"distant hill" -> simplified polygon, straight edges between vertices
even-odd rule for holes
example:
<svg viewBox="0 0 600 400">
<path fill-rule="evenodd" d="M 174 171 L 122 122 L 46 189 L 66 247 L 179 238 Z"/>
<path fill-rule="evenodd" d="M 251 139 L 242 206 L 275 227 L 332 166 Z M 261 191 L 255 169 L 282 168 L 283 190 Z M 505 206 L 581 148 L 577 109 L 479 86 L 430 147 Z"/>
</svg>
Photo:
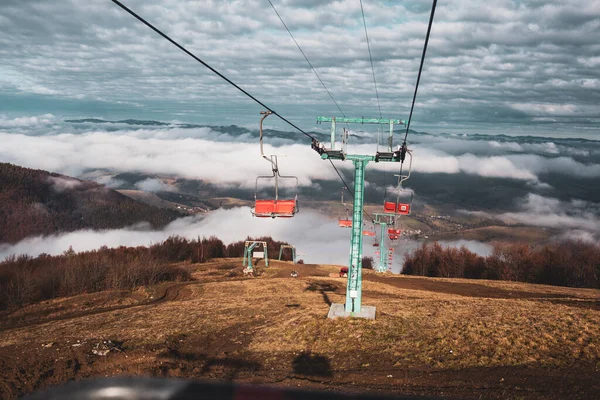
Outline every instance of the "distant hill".
<svg viewBox="0 0 600 400">
<path fill-rule="evenodd" d="M 160 228 L 182 215 L 175 211 L 156 208 L 136 201 L 96 183 L 77 179 L 50 172 L 25 168 L 6 163 L 0 163 L 0 243 L 13 243 L 30 236 L 70 231 L 87 228 L 96 229 L 111 229 L 120 228 L 142 222 L 149 222 L 153 228 Z"/>
</svg>

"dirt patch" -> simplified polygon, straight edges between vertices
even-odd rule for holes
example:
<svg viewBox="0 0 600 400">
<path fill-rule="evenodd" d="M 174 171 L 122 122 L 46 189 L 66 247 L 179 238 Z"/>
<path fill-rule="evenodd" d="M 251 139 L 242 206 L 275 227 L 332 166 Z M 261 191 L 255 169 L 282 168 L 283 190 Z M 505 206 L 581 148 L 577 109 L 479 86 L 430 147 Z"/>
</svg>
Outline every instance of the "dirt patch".
<svg viewBox="0 0 600 400">
<path fill-rule="evenodd" d="M 575 300 L 550 300 L 551 303 L 570 306 L 570 307 L 574 307 L 593 310 L 600 311 L 600 300 L 592 300 L 579 299 Z"/>
<path fill-rule="evenodd" d="M 276 264 L 270 263 L 273 267 L 274 272 L 270 273 L 266 271 L 269 277 L 286 278 L 291 276 L 292 271 L 296 271 L 299 277 L 305 278 L 306 277 L 312 277 L 316 276 L 327 277 L 330 272 L 323 270 L 323 268 L 318 265 L 314 264 L 294 264 L 290 262 L 277 262 Z"/>
<path fill-rule="evenodd" d="M 425 279 L 406 276 L 399 277 L 370 274 L 364 276 L 365 280 L 382 283 L 393 286 L 400 289 L 421 290 L 450 294 L 468 297 L 473 297 L 503 299 L 558 299 L 571 297 L 565 294 L 547 293 L 541 293 L 513 290 L 508 290 L 475 283 L 455 282 L 441 281 L 434 278 Z"/>
</svg>

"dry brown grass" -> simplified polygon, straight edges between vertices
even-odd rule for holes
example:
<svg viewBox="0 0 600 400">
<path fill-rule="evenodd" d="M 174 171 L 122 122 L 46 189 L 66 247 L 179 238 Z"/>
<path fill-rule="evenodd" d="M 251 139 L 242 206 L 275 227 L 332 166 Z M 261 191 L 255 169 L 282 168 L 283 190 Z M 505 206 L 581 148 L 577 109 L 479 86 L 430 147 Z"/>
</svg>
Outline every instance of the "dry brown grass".
<svg viewBox="0 0 600 400">
<path fill-rule="evenodd" d="M 65 334 L 79 340 L 90 336 L 117 337 L 123 340 L 159 341 L 167 335 L 205 331 L 220 331 L 237 324 L 253 325 L 253 334 L 261 339 L 252 341 L 248 349 L 253 352 L 300 351 L 308 348 L 318 353 L 332 354 L 357 350 L 374 354 L 393 354 L 397 364 L 455 368 L 486 365 L 514 365 L 536 363 L 557 365 L 580 359 L 591 361 L 600 359 L 600 315 L 598 311 L 552 303 L 543 297 L 534 300 L 473 298 L 418 290 L 401 290 L 383 283 L 364 281 L 364 303 L 377 306 L 377 319 L 373 321 L 324 319 L 329 307 L 317 286 L 336 285 L 339 290 L 324 292 L 332 302 L 344 302 L 345 279 L 308 276 L 304 279 L 270 278 L 278 267 L 272 267 L 260 278 L 189 285 L 193 294 L 183 302 L 165 302 L 145 309 L 141 307 L 130 311 L 89 317 L 50 325 L 0 333 L 0 339 L 4 345 L 30 340 L 44 342 Z M 462 282 L 482 284 L 505 289 L 552 295 L 561 294 L 577 301 L 600 298 L 597 291 L 500 282 L 457 280 Z M 197 279 L 216 276 L 216 272 L 227 272 L 221 261 L 196 267 L 193 277 Z M 320 267 L 325 273 L 338 267 Z M 307 290 L 310 284 L 316 284 L 317 290 Z M 296 307 L 285 307 L 290 304 L 300 305 Z M 398 276 L 387 279 L 404 279 Z"/>
<path fill-rule="evenodd" d="M 29 343 L 35 348 L 52 341 L 74 342 L 102 338 L 123 341 L 129 352 L 145 348 L 144 353 L 137 352 L 127 361 L 145 365 L 163 363 L 165 345 L 175 337 L 177 342 L 198 338 L 198 352 L 212 352 L 225 358 L 240 353 L 259 361 L 264 370 L 282 370 L 281 354 L 317 353 L 328 358 L 334 371 L 368 371 L 385 376 L 395 370 L 416 368 L 454 370 L 479 367 L 523 366 L 561 367 L 581 363 L 600 367 L 600 311 L 566 304 L 570 302 L 600 301 L 600 291 L 500 282 L 437 279 L 436 282 L 475 284 L 500 290 L 535 293 L 540 296 L 523 299 L 473 297 L 422 290 L 400 289 L 385 282 L 364 281 L 364 304 L 377 306 L 377 319 L 372 321 L 350 319 L 327 320 L 328 301 L 343 303 L 345 294 L 345 279 L 303 275 L 302 266 L 277 261 L 259 278 L 225 277 L 229 270 L 222 265 L 235 262 L 241 270 L 241 259 L 235 259 L 194 266 L 193 276 L 197 281 L 183 284 L 188 292 L 186 296 L 177 300 L 58 321 L 0 332 L 0 350 Z M 315 266 L 317 274 L 335 272 L 340 266 Z M 300 278 L 274 277 L 279 273 L 285 277 L 292 268 L 300 272 Z M 409 278 L 387 275 L 384 281 L 411 279 L 432 280 L 428 278 Z M 207 348 L 207 338 L 218 338 Z M 557 299 L 567 303 L 558 305 Z"/>
</svg>

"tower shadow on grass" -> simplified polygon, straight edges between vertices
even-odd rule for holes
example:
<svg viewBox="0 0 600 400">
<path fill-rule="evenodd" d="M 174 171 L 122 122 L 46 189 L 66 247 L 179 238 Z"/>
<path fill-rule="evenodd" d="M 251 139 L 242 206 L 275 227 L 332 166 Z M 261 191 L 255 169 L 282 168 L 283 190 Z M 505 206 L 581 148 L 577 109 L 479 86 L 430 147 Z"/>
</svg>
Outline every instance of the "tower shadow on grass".
<svg viewBox="0 0 600 400">
<path fill-rule="evenodd" d="M 336 285 L 331 284 L 327 283 L 311 282 L 305 289 L 305 291 L 318 291 L 322 296 L 325 303 L 330 307 L 332 303 L 326 292 L 330 292 L 335 293 L 337 289 L 338 289 Z"/>
<path fill-rule="evenodd" d="M 303 352 L 295 357 L 292 362 L 292 365 L 294 373 L 309 376 L 329 377 L 333 377 L 333 373 L 331 367 L 328 357 L 310 352 Z"/>
</svg>

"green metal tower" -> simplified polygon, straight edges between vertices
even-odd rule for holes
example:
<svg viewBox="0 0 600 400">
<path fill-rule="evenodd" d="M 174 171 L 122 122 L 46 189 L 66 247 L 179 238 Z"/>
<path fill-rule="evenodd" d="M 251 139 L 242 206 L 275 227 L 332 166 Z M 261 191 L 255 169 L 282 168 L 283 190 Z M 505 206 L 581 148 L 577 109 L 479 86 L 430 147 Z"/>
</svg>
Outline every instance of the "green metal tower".
<svg viewBox="0 0 600 400">
<path fill-rule="evenodd" d="M 377 269 L 378 272 L 386 272 L 388 269 L 388 253 L 387 240 L 386 240 L 388 232 L 387 233 L 388 226 L 395 226 L 395 216 L 390 214 L 380 213 L 374 213 L 374 223 L 381 226 L 381 232 L 379 246 L 380 255 L 379 259 L 379 263 Z"/>
<path fill-rule="evenodd" d="M 264 251 L 256 255 L 260 258 L 264 258 L 266 267 L 270 266 L 269 265 L 268 255 L 267 248 L 267 242 L 263 241 L 246 241 L 245 244 L 244 255 L 243 259 L 244 273 L 253 274 L 254 270 L 252 259 L 254 255 L 253 251 L 256 246 L 262 245 Z"/>
<path fill-rule="evenodd" d="M 283 254 L 283 250 L 287 248 L 291 249 L 292 255 L 292 260 L 295 265 L 296 261 L 296 250 L 294 246 L 290 245 L 281 245 L 279 255 L 280 262 Z"/>
<path fill-rule="evenodd" d="M 350 317 L 362 311 L 362 229 L 363 223 L 364 183 L 365 168 L 369 162 L 402 162 L 406 153 L 406 147 L 404 143 L 401 148 L 394 150 L 392 141 L 394 124 L 404 124 L 404 121 L 393 119 L 332 117 L 317 117 L 317 122 L 331 122 L 331 145 L 329 149 L 322 144 L 313 140 L 312 148 L 319 153 L 324 160 L 351 160 L 354 165 L 354 197 L 352 219 L 351 245 L 345 305 L 344 310 Z M 379 151 L 374 155 L 347 154 L 345 151 L 348 135 L 346 128 L 341 139 L 342 146 L 339 150 L 335 150 L 336 128 L 336 123 L 383 124 L 389 124 L 389 134 L 387 142 L 387 151 Z"/>
</svg>

